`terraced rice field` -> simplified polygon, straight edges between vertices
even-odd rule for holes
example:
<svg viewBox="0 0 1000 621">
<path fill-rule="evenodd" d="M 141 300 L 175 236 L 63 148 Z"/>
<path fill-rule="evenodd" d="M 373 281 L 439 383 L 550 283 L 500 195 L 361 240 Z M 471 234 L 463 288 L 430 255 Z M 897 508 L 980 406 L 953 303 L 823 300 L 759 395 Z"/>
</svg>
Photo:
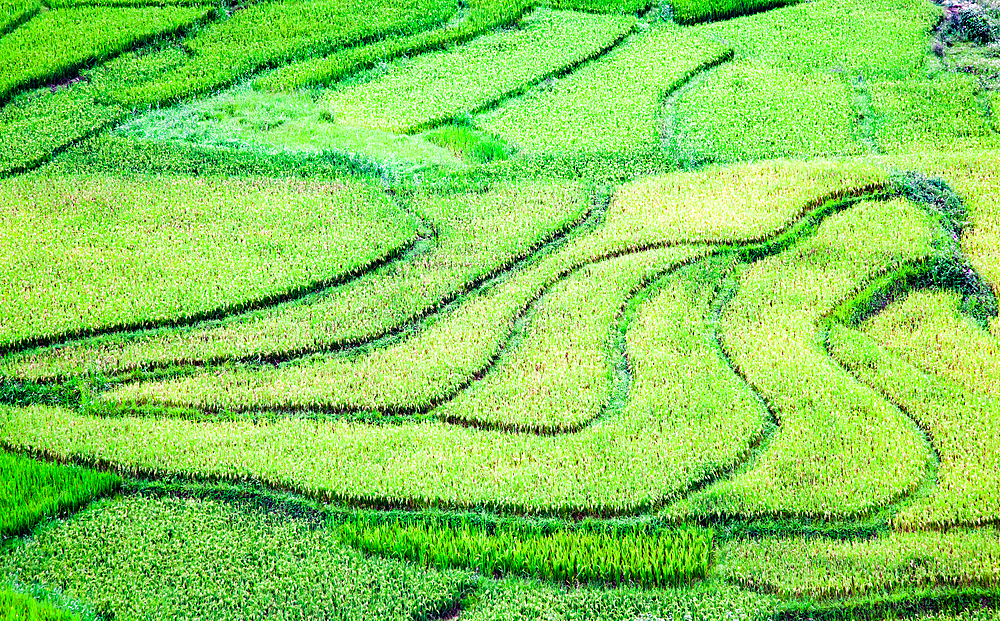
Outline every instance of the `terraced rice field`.
<svg viewBox="0 0 1000 621">
<path fill-rule="evenodd" d="M 257 0 L 0 0 L 0 620 L 308 619 L 450 621 L 763 621 L 853 619 L 998 621 L 1000 599 L 1000 6 L 988 0 L 935 3 L 931 0 Z"/>
</svg>

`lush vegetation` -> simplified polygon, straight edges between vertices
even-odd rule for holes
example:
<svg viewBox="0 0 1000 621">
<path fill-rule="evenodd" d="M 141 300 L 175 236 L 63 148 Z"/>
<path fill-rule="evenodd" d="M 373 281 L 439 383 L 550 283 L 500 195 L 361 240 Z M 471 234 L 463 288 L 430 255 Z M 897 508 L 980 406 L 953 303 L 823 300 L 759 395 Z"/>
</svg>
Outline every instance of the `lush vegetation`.
<svg viewBox="0 0 1000 621">
<path fill-rule="evenodd" d="M 32 19 L 26 24 L 0 39 L 0 102 L 17 89 L 48 83 L 66 77 L 89 62 L 106 59 L 121 53 L 150 38 L 180 30 L 205 17 L 207 10 L 200 8 L 170 7 L 166 8 L 136 8 L 118 9 L 96 8 L 63 9 L 47 11 Z"/>
<path fill-rule="evenodd" d="M 30 458 L 0 451 L 0 536 L 0 540 L 25 533 L 38 522 L 47 517 L 55 517 L 82 507 L 93 499 L 113 491 L 120 484 L 120 479 L 112 474 L 100 473 L 77 467 L 55 465 L 39 462 Z"/>
<path fill-rule="evenodd" d="M 339 0 L 0 0 L 0 449 L 0 619 L 238 619 L 664 621 L 996 620 L 1000 609 L 1000 434 L 1000 50 L 1000 7 L 993 0 Z"/>
<path fill-rule="evenodd" d="M 363 517 L 333 525 L 332 530 L 341 541 L 364 552 L 404 560 L 439 569 L 456 568 L 476 569 L 483 577 L 521 573 L 545 580 L 571 583 L 602 582 L 614 585 L 635 584 L 650 587 L 682 584 L 707 575 L 712 557 L 712 533 L 693 530 L 649 533 L 640 527 L 603 532 L 584 529 L 546 531 L 522 526 L 502 525 L 487 533 L 479 525 L 466 521 L 461 523 L 384 521 L 377 518 Z"/>
<path fill-rule="evenodd" d="M 409 244 L 416 234 L 416 220 L 369 184 L 345 181 L 317 183 L 260 179 L 234 180 L 175 177 L 123 179 L 108 177 L 66 177 L 56 181 L 39 176 L 24 176 L 5 181 L 0 187 L 6 209 L 0 216 L 3 231 L 0 246 L 10 259 L 0 270 L 4 293 L 0 306 L 6 319 L 0 331 L 2 349 L 66 334 L 184 321 L 281 299 L 362 270 Z M 46 312 L 32 312 L 47 303 Z"/>
<path fill-rule="evenodd" d="M 410 133 L 420 128 L 442 124 L 457 117 L 475 112 L 602 53 L 612 47 L 634 27 L 634 19 L 559 12 L 545 12 L 525 19 L 516 29 L 483 36 L 448 51 L 426 54 L 410 61 L 400 62 L 379 71 L 380 75 L 334 91 L 327 99 L 331 115 L 343 123 L 402 133 Z"/>
<path fill-rule="evenodd" d="M 521 98 L 513 100 L 477 121 L 487 130 L 500 136 L 513 145 L 526 151 L 546 153 L 612 153 L 652 148 L 660 141 L 657 120 L 662 99 L 698 72 L 728 59 L 732 52 L 728 47 L 683 32 L 657 29 L 636 35 L 619 48 L 566 77 L 545 82 Z"/>
<path fill-rule="evenodd" d="M 5 589 L 0 589 L 0 618 L 12 621 L 74 621 L 77 617 L 48 605 L 43 604 L 28 596 Z"/>
</svg>

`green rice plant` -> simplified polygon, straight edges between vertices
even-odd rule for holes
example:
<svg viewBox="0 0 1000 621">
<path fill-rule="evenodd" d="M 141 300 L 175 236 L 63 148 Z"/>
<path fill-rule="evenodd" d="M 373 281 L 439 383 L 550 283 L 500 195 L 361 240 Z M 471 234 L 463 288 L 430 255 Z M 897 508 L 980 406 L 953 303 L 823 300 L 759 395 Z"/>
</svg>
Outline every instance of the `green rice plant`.
<svg viewBox="0 0 1000 621">
<path fill-rule="evenodd" d="M 457 10 L 456 0 L 377 0 L 373 3 L 356 0 L 294 0 L 287 2 L 263 2 L 251 4 L 224 20 L 213 23 L 184 42 L 185 57 L 174 69 L 153 79 L 142 81 L 108 93 L 108 100 L 133 109 L 172 102 L 229 85 L 255 72 L 307 57 L 327 54 L 337 49 L 389 37 L 414 33 L 448 20 Z"/>
<path fill-rule="evenodd" d="M 507 159 L 509 155 L 507 146 L 500 140 L 486 136 L 466 125 L 452 124 L 435 129 L 424 136 L 427 141 L 449 149 L 456 154 L 476 163 L 487 163 L 497 160 Z"/>
<path fill-rule="evenodd" d="M 511 145 L 529 152 L 607 154 L 643 150 L 658 150 L 660 141 L 658 117 L 662 99 L 697 73 L 730 57 L 731 49 L 679 30 L 656 28 L 632 38 L 611 53 L 595 60 L 568 76 L 548 81 L 519 98 L 475 119 L 478 126 L 502 138 Z"/>
<path fill-rule="evenodd" d="M 69 613 L 39 602 L 33 598 L 4 588 L 0 588 L 0 619 L 7 621 L 74 621 L 79 618 Z"/>
<path fill-rule="evenodd" d="M 892 533 L 873 540 L 843 541 L 815 538 L 777 538 L 733 542 L 728 548 L 718 571 L 728 580 L 745 587 L 766 590 L 784 598 L 807 598 L 821 600 L 871 594 L 883 594 L 905 589 L 983 587 L 992 589 L 1000 585 L 1000 537 L 994 528 L 974 530 L 956 529 L 945 532 Z"/>
<path fill-rule="evenodd" d="M 961 300 L 957 293 L 938 290 L 923 290 L 914 292 L 901 301 L 891 305 L 866 321 L 862 326 L 864 333 L 891 354 L 899 357 L 926 373 L 941 377 L 959 386 L 965 391 L 991 397 L 1000 397 L 1000 342 L 959 312 Z"/>
<path fill-rule="evenodd" d="M 560 73 L 611 48 L 635 27 L 635 18 L 619 16 L 599 16 L 579 13 L 539 11 L 520 23 L 519 28 L 483 36 L 450 50 L 422 55 L 412 60 L 397 62 L 372 79 L 338 88 L 325 97 L 333 117 L 344 124 L 402 133 L 408 133 L 447 122 L 461 115 L 475 112 L 526 89 L 532 84 Z"/>
<path fill-rule="evenodd" d="M 751 14 L 795 3 L 798 0 L 673 0 L 670 4 L 673 17 L 678 23 L 685 24 L 726 19 L 737 16 Z"/>
<path fill-rule="evenodd" d="M 706 162 L 726 162 L 764 160 L 780 157 L 797 157 L 851 155 L 863 153 L 863 146 L 857 139 L 854 123 L 857 114 L 852 106 L 850 89 L 841 77 L 828 73 L 804 74 L 765 64 L 744 61 L 727 64 L 712 71 L 702 80 L 678 94 L 669 107 L 664 137 L 667 154 L 682 165 L 694 165 Z"/>
<path fill-rule="evenodd" d="M 927 49 L 930 33 L 940 20 L 941 9 L 932 3 L 916 0 L 818 0 L 764 13 L 692 27 L 690 31 L 693 35 L 725 41 L 735 49 L 737 59 L 773 69 L 789 71 L 814 78 L 825 73 L 840 73 L 847 82 L 860 76 L 867 80 L 901 80 L 924 75 L 927 67 Z M 788 79 L 801 79 L 790 74 Z"/>
<path fill-rule="evenodd" d="M 272 92 L 290 91 L 308 86 L 330 84 L 357 71 L 371 68 L 383 62 L 388 62 L 401 56 L 410 56 L 462 43 L 493 29 L 512 26 L 530 9 L 532 4 L 527 0 L 469 0 L 468 13 L 463 19 L 453 20 L 440 28 L 401 37 L 394 37 L 368 44 L 343 49 L 326 56 L 304 59 L 280 67 L 255 79 L 253 83 L 254 88 Z"/>
<path fill-rule="evenodd" d="M 314 349 L 335 348 L 381 337 L 436 309 L 496 272 L 505 269 L 581 219 L 589 207 L 586 193 L 580 184 L 562 182 L 526 183 L 497 184 L 484 193 L 473 192 L 451 195 L 419 193 L 408 206 L 433 226 L 436 236 L 423 250 L 300 303 L 262 309 L 192 330 L 141 333 L 127 338 L 94 339 L 62 347 L 30 351 L 10 356 L 3 372 L 34 380 L 87 373 L 112 374 L 160 364 L 290 356 Z"/>
<path fill-rule="evenodd" d="M 120 479 L 112 474 L 97 472 L 79 467 L 57 465 L 36 461 L 30 458 L 0 451 L 0 528 L 0 540 L 26 533 L 41 520 L 77 510 L 94 499 L 114 491 L 120 483 Z M 0 602 L 0 612 L 4 608 Z"/>
<path fill-rule="evenodd" d="M 72 519 L 38 533 L 0 560 L 0 572 L 18 583 L 29 584 L 89 603 L 102 619 L 174 619 L 180 610 L 186 616 L 214 619 L 317 619 L 356 620 L 365 618 L 403 621 L 436 619 L 453 610 L 477 581 L 467 572 L 427 570 L 393 560 L 367 558 L 341 545 L 333 533 L 311 520 L 281 513 L 280 509 L 267 513 L 211 500 L 132 497 L 101 501 Z"/>
<path fill-rule="evenodd" d="M 363 270 L 413 242 L 417 222 L 374 185 L 350 181 L 323 184 L 300 181 L 200 179 L 185 177 L 138 177 L 126 180 L 104 176 L 74 177 L 21 176 L 0 183 L 0 202 L 7 207 L 0 215 L 0 249 L 10 259 L 1 266 L 0 348 L 6 349 L 92 331 L 182 321 L 227 312 L 292 295 Z"/>
<path fill-rule="evenodd" d="M 459 395 L 437 408 L 434 413 L 445 421 L 507 429 L 549 432 L 575 430 L 592 421 L 605 411 L 612 397 L 613 349 L 614 329 L 630 296 L 665 269 L 666 259 L 677 260 L 671 254 L 647 252 L 629 255 L 583 267 L 548 290 L 529 312 L 515 346 L 504 352 L 495 367 Z"/>
<path fill-rule="evenodd" d="M 509 574 L 520 574 L 546 580 L 573 584 L 601 582 L 613 585 L 632 584 L 648 587 L 677 586 L 705 578 L 711 566 L 713 547 L 713 532 L 701 529 L 683 528 L 673 532 L 648 533 L 642 528 L 622 529 L 615 532 L 603 532 L 586 529 L 565 529 L 542 533 L 529 527 L 513 525 L 499 526 L 489 533 L 469 523 L 457 524 L 425 520 L 410 522 L 388 521 L 359 516 L 354 519 L 330 523 L 330 528 L 342 542 L 365 553 L 414 562 L 424 566 L 442 569 L 472 569 L 489 578 Z"/>
<path fill-rule="evenodd" d="M 424 422 L 398 426 L 372 426 L 340 421 L 283 420 L 230 421 L 208 424 L 161 418 L 97 418 L 54 408 L 0 408 L 0 433 L 12 444 L 71 453 L 85 459 L 100 458 L 131 472 L 180 472 L 272 482 L 324 498 L 369 505 L 417 506 L 446 504 L 460 506 L 513 509 L 523 513 L 588 514 L 608 515 L 634 511 L 676 497 L 696 482 L 726 469 L 744 457 L 760 435 L 768 414 L 733 375 L 699 318 L 706 314 L 715 290 L 702 271 L 692 269 L 672 276 L 648 307 L 639 306 L 635 333 L 628 336 L 628 356 L 635 366 L 634 399 L 577 433 L 554 436 L 516 435 Z"/>
<path fill-rule="evenodd" d="M 164 109 L 154 109 L 116 129 L 118 135 L 136 139 L 246 152 L 306 154 L 327 157 L 332 153 L 350 154 L 368 159 L 400 175 L 410 175 L 434 166 L 464 168 L 467 164 L 447 149 L 417 136 L 403 136 L 371 129 L 345 126 L 328 119 L 324 108 L 306 93 L 270 93 L 254 90 L 245 85 L 240 85 L 213 96 Z"/>
<path fill-rule="evenodd" d="M 652 0 L 548 0 L 547 5 L 557 9 L 592 12 L 597 13 L 609 13 L 640 14 L 649 8 L 652 4 Z"/>
<path fill-rule="evenodd" d="M 0 101 L 6 100 L 14 91 L 55 81 L 71 75 L 89 63 L 107 59 L 155 37 L 180 31 L 206 17 L 208 9 L 196 7 L 167 7 L 163 8 L 82 8 L 53 10 L 44 12 L 0 40 Z"/>
<path fill-rule="evenodd" d="M 626 621 L 666 619 L 708 621 L 768 621 L 774 619 L 779 604 L 775 597 L 723 584 L 695 585 L 687 587 L 667 589 L 642 589 L 635 587 L 623 587 L 612 589 L 586 586 L 572 588 L 540 582 L 509 578 L 485 582 L 475 605 L 463 611 L 462 618 L 469 621 L 534 621 L 540 619 L 551 621 L 572 621 L 583 619 L 590 621 Z"/>
<path fill-rule="evenodd" d="M 875 277 L 909 263 L 928 259 L 932 252 L 933 231 L 927 215 L 914 205 L 900 199 L 884 202 L 864 202 L 823 222 L 815 236 L 774 257 L 756 263 L 741 276 L 738 293 L 722 314 L 721 326 L 724 345 L 737 368 L 770 404 L 780 425 L 763 452 L 751 466 L 689 498 L 690 512 L 703 516 L 803 515 L 825 517 L 854 515 L 874 509 L 914 489 L 924 477 L 929 457 L 927 445 L 908 418 L 870 389 L 862 386 L 830 359 L 816 340 L 821 320 L 843 300 Z"/>
<path fill-rule="evenodd" d="M 95 104 L 88 84 L 77 83 L 53 92 L 47 88 L 32 91 L 0 108 L 0 176 L 31 170 L 46 161 L 56 152 L 77 141 L 116 124 L 125 118 L 127 113 L 119 106 Z"/>
<path fill-rule="evenodd" d="M 935 484 L 925 493 L 921 494 L 894 516 L 894 525 L 907 530 L 993 523 L 1000 508 L 1000 454 L 997 431 L 1000 420 L 1000 397 L 975 393 L 981 391 L 964 389 L 947 380 L 926 374 L 883 348 L 865 335 L 844 326 L 835 326 L 830 332 L 829 345 L 832 354 L 862 381 L 884 394 L 917 421 L 929 435 L 940 461 Z M 993 374 L 990 384 L 995 384 L 997 375 Z"/>
<path fill-rule="evenodd" d="M 885 153 L 901 153 L 925 151 L 944 151 L 953 152 L 978 147 L 998 147 L 1000 137 L 991 125 L 982 101 L 979 84 L 973 76 L 949 73 L 932 79 L 922 78 L 899 81 L 877 81 L 869 83 L 872 110 L 876 117 L 876 142 Z"/>
<path fill-rule="evenodd" d="M 132 7 L 155 6 L 190 5 L 210 5 L 217 4 L 207 0 L 47 0 L 46 5 L 52 8 L 74 8 L 87 6 L 108 7 Z"/>
<path fill-rule="evenodd" d="M 0 35 L 5 34 L 25 22 L 38 13 L 41 7 L 41 2 L 37 0 L 3 0 L 0 4 Z"/>
<path fill-rule="evenodd" d="M 250 411 L 260 409 L 320 409 L 338 411 L 414 412 L 426 410 L 453 396 L 494 360 L 510 337 L 516 321 L 536 298 L 580 265 L 567 263 L 562 255 L 554 255 L 537 266 L 520 273 L 444 315 L 407 340 L 353 358 L 337 356 L 279 367 L 219 369 L 181 378 L 121 385 L 102 395 L 101 400 L 126 407 L 149 406 L 185 407 L 211 411 Z M 552 381 L 546 374 L 525 378 L 519 394 L 509 395 L 515 406 L 518 395 L 529 402 L 523 404 L 538 421 L 508 420 L 502 414 L 492 421 L 501 426 L 555 427 L 576 425 L 595 416 L 602 400 L 600 394 L 579 394 L 573 383 L 543 392 L 531 382 Z M 648 277 L 674 264 L 704 255 L 705 249 L 680 247 L 640 254 L 635 259 L 639 283 L 645 268 Z M 500 392 L 514 389 L 502 383 L 507 378 L 488 376 L 482 404 L 473 396 L 468 408 L 498 407 L 494 400 L 501 396 L 491 391 L 494 382 L 501 382 Z M 601 360 L 600 334 L 596 343 L 565 362 L 564 371 L 595 356 Z M 545 351 L 544 338 L 528 353 L 542 359 L 564 352 Z M 463 420 L 450 403 L 443 407 L 440 416 L 446 420 Z M 549 415 L 533 410 L 540 405 L 552 407 L 561 395 L 565 401 Z M 620 260 L 608 270 L 621 269 L 627 282 L 629 261 Z M 573 379 L 590 378 L 589 368 L 578 368 Z M 507 416 L 518 417 L 517 407 L 512 407 Z M 533 360 L 522 365 L 542 364 Z"/>
</svg>

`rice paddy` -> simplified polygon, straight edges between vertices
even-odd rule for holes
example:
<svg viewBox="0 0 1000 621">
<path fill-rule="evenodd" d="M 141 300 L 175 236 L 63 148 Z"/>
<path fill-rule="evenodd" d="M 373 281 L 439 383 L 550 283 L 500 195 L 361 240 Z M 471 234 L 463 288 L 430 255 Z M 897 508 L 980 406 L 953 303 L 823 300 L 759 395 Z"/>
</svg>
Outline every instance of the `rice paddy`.
<svg viewBox="0 0 1000 621">
<path fill-rule="evenodd" d="M 703 0 L 259 0 L 206 3 L 188 0 L 0 0 L 0 413 L 0 618 L 7 620 L 308 619 L 448 621 L 773 621 L 853 619 L 995 621 L 1000 612 L 1000 317 L 999 6 L 988 0 L 813 0 L 808 2 Z"/>
</svg>

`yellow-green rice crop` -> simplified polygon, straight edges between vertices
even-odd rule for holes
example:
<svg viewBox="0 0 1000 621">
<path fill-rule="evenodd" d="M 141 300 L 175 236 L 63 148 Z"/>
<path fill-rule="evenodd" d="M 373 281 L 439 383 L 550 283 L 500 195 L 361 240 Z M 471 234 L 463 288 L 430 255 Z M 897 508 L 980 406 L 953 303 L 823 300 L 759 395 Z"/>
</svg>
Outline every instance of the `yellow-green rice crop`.
<svg viewBox="0 0 1000 621">
<path fill-rule="evenodd" d="M 740 15 L 750 14 L 794 3 L 798 0 L 671 0 L 670 5 L 673 17 L 678 23 L 687 24 L 728 18 Z"/>
<path fill-rule="evenodd" d="M 586 266 L 551 288 L 528 315 L 524 333 L 512 350 L 504 353 L 494 369 L 456 397 L 434 411 L 443 421 L 475 424 L 504 429 L 553 431 L 577 429 L 600 415 L 608 405 L 611 395 L 613 331 L 628 299 L 640 287 L 663 270 L 672 254 L 654 251 L 629 255 Z"/>
<path fill-rule="evenodd" d="M 966 391 L 992 397 L 1000 397 L 1000 341 L 967 318 L 959 314 L 959 297 L 956 293 L 936 290 L 924 290 L 912 293 L 902 301 L 891 305 L 863 324 L 863 331 L 891 354 L 902 358 L 926 373 L 937 375 L 960 386 Z"/>
<path fill-rule="evenodd" d="M 873 540 L 845 541 L 797 538 L 733 542 L 726 551 L 724 563 L 719 571 L 729 580 L 748 587 L 773 592 L 782 597 L 806 597 L 812 600 L 892 592 L 896 590 L 941 587 L 1000 587 L 1000 535 L 994 528 L 975 530 L 956 529 L 946 532 L 893 533 Z"/>
<path fill-rule="evenodd" d="M 151 8 L 96 8 L 62 9 L 46 11 L 11 33 L 0 38 L 0 101 L 4 100 L 16 89 L 34 86 L 57 80 L 76 71 L 87 63 L 105 59 L 123 52 L 144 41 L 165 33 L 176 32 L 205 17 L 209 9 L 194 7 L 155 7 Z"/>
<path fill-rule="evenodd" d="M 907 529 L 993 523 L 1000 509 L 1000 437 L 997 432 L 1000 427 L 1000 398 L 965 390 L 948 381 L 924 373 L 896 357 L 862 334 L 843 326 L 835 326 L 831 331 L 829 344 L 832 354 L 861 380 L 885 395 L 911 416 L 928 432 L 940 461 L 935 485 L 906 505 L 893 519 L 897 527 Z M 995 373 L 990 383 L 995 384 L 998 377 Z"/>
<path fill-rule="evenodd" d="M 945 74 L 932 79 L 922 77 L 901 81 L 873 81 L 866 86 L 870 90 L 872 111 L 875 116 L 875 141 L 885 153 L 911 153 L 923 151 L 943 151 L 952 152 L 973 147 L 997 147 L 1000 137 L 992 127 L 981 100 L 981 90 L 975 77 L 963 74 Z"/>
<path fill-rule="evenodd" d="M 910 420 L 869 388 L 863 387 L 831 360 L 815 339 L 822 317 L 869 280 L 904 263 L 923 260 L 930 255 L 933 238 L 929 219 L 918 207 L 901 200 L 862 203 L 825 221 L 815 235 L 780 255 L 759 262 L 741 276 L 739 292 L 724 311 L 721 324 L 725 347 L 737 368 L 772 405 L 781 425 L 766 449 L 753 466 L 691 498 L 692 511 L 705 515 L 805 514 L 819 516 L 843 516 L 871 510 L 913 489 L 924 476 L 929 456 L 927 446 Z"/>
<path fill-rule="evenodd" d="M 551 153 L 620 153 L 637 149 L 657 151 L 660 139 L 658 121 L 662 98 L 704 68 L 723 61 L 731 55 L 730 48 L 678 30 L 656 28 L 633 37 L 613 52 L 592 62 L 570 75 L 547 83 L 477 119 L 477 124 L 514 145 L 532 152 Z"/>
<path fill-rule="evenodd" d="M 495 358 L 511 334 L 515 322 L 531 302 L 578 265 L 566 265 L 562 255 L 554 255 L 543 263 L 515 275 L 484 294 L 477 296 L 403 342 L 353 358 L 335 357 L 280 367 L 210 370 L 194 376 L 120 386 L 103 395 L 103 399 L 119 404 L 183 406 L 208 410 L 303 409 L 401 411 L 424 410 L 452 396 Z M 640 270 L 648 261 L 652 274 L 704 253 L 705 249 L 681 246 L 642 254 L 637 259 Z M 593 418 L 601 400 L 598 395 L 596 404 L 563 403 L 571 412 L 554 412 L 541 418 L 541 426 L 579 423 L 578 417 Z M 534 395 L 534 406 L 559 407 L 556 403 L 545 403 L 546 393 Z M 449 403 L 441 415 L 447 420 L 461 418 Z M 500 415 L 496 423 L 509 426 L 526 426 L 523 421 L 507 421 Z M 556 394 L 570 397 L 579 386 L 563 387 Z M 532 395 L 539 389 L 525 386 L 521 397 Z M 489 387 L 495 380 L 491 374 L 486 380 Z M 573 410 L 583 407 L 584 413 L 574 415 Z M 608 269 L 627 267 L 627 261 Z M 547 376 L 536 379 L 551 381 Z"/>
<path fill-rule="evenodd" d="M 138 177 L 127 180 L 99 176 L 54 178 L 32 176 L 11 178 L 0 185 L 0 253 L 10 258 L 0 266 L 0 346 L 5 349 L 36 340 L 52 339 L 60 335 L 181 320 L 239 308 L 315 286 L 361 270 L 412 242 L 416 228 L 415 218 L 395 205 L 379 188 L 358 182 L 312 183 L 302 181 L 199 179 L 183 177 Z"/>
<path fill-rule="evenodd" d="M 759 63 L 743 61 L 720 66 L 691 88 L 679 94 L 669 107 L 664 138 L 668 154 L 680 163 L 693 164 L 709 161 L 720 162 L 763 160 L 779 157 L 796 157 L 850 155 L 863 153 L 863 146 L 857 139 L 854 124 L 857 114 L 852 105 L 851 89 L 840 76 L 827 73 L 807 74 Z"/>
<path fill-rule="evenodd" d="M 503 98 L 522 91 L 532 84 L 595 56 L 610 48 L 635 27 L 635 19 L 631 17 L 598 15 L 540 10 L 522 22 L 519 28 L 483 36 L 463 45 L 390 65 L 384 75 L 336 90 L 328 96 L 328 104 L 334 117 L 345 124 L 403 133 L 438 124 L 481 109 Z"/>
<path fill-rule="evenodd" d="M 86 460 L 99 460 L 133 472 L 182 472 L 242 480 L 251 479 L 324 497 L 360 503 L 417 506 L 432 504 L 514 509 L 529 513 L 619 513 L 648 507 L 687 490 L 692 483 L 724 470 L 743 457 L 761 433 L 766 414 L 739 383 L 706 335 L 707 327 L 696 319 L 705 315 L 713 289 L 700 282 L 683 280 L 669 286 L 670 293 L 657 298 L 635 339 L 629 338 L 629 358 L 635 364 L 637 397 L 628 409 L 613 412 L 577 433 L 548 436 L 485 431 L 432 422 L 387 426 L 303 419 L 249 420 L 202 423 L 177 419 L 130 417 L 100 418 L 42 406 L 22 408 L 0 407 L 0 434 L 8 444 Z"/>
<path fill-rule="evenodd" d="M 90 372 L 110 374 L 142 367 L 184 362 L 288 355 L 369 340 L 383 335 L 432 310 L 480 280 L 508 266 L 578 220 L 590 206 L 584 187 L 574 183 L 524 183 L 517 185 L 497 184 L 484 193 L 472 192 L 447 196 L 430 193 L 417 195 L 409 206 L 435 228 L 434 245 L 406 260 L 395 262 L 304 302 L 257 311 L 197 329 L 138 335 L 132 339 L 92 340 L 64 347 L 14 355 L 4 372 L 35 380 Z"/>
<path fill-rule="evenodd" d="M 467 572 L 425 570 L 399 561 L 365 557 L 341 544 L 334 534 L 307 518 L 284 515 L 280 509 L 265 515 L 257 509 L 208 500 L 134 497 L 102 500 L 70 520 L 39 533 L 0 560 L 0 576 L 87 603 L 104 618 L 166 620 L 183 616 L 223 620 L 306 619 L 422 621 L 439 618 L 454 607 L 477 580 Z"/>
</svg>

